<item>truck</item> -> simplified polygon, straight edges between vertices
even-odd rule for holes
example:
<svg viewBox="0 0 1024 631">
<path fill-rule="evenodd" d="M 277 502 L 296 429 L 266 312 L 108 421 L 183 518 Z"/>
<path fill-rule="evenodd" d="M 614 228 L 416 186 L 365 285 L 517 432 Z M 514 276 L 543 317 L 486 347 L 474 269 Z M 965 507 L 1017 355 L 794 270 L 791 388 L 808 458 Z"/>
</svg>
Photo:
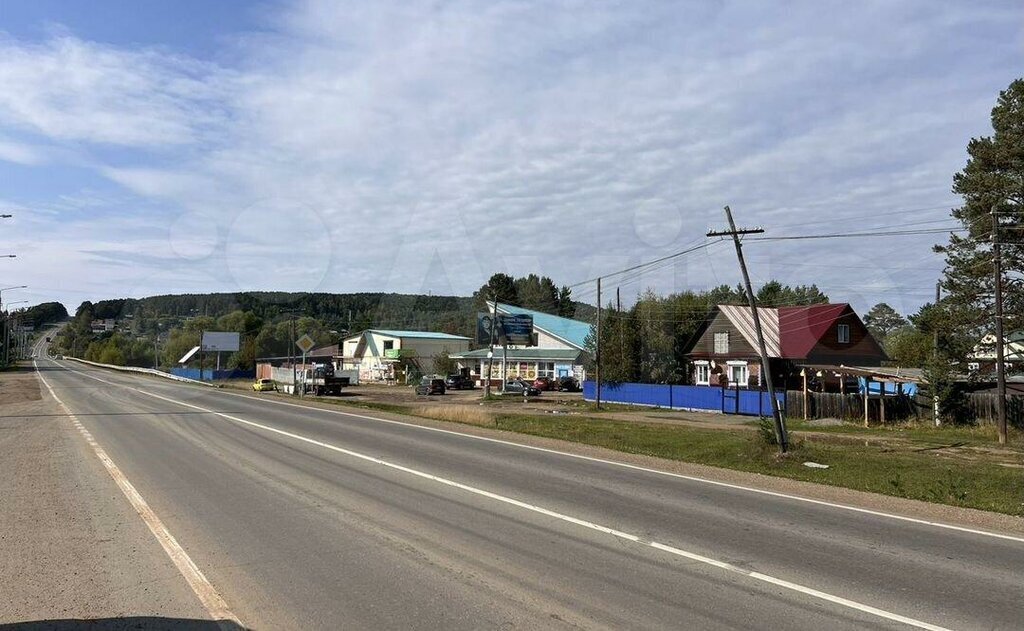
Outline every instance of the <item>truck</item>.
<svg viewBox="0 0 1024 631">
<path fill-rule="evenodd" d="M 313 361 L 311 368 L 307 368 L 300 377 L 302 384 L 303 391 L 317 396 L 330 395 L 340 395 L 342 388 L 350 385 L 350 377 L 340 377 L 335 375 L 334 365 L 330 361 L 322 362 Z"/>
</svg>

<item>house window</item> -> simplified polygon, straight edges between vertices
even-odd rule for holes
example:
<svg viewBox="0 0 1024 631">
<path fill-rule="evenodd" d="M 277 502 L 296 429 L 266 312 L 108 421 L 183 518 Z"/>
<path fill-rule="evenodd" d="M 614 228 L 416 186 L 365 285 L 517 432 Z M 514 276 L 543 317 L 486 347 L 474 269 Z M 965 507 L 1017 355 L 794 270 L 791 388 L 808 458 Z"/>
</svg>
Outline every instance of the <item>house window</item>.
<svg viewBox="0 0 1024 631">
<path fill-rule="evenodd" d="M 749 370 L 746 363 L 731 363 L 727 366 L 730 385 L 734 385 L 747 386 L 749 377 Z"/>
<path fill-rule="evenodd" d="M 554 362 L 538 362 L 537 367 L 537 377 L 554 377 L 555 373 Z"/>
<path fill-rule="evenodd" d="M 705 361 L 706 362 L 695 362 L 695 384 L 700 385 L 710 385 L 710 363 Z"/>
<path fill-rule="evenodd" d="M 394 341 L 392 340 L 385 340 L 387 341 L 383 341 L 383 350 L 387 351 L 389 350 L 393 350 L 394 348 Z"/>
<path fill-rule="evenodd" d="M 715 354 L 727 354 L 729 351 L 729 333 L 727 332 L 714 333 L 714 350 Z"/>
<path fill-rule="evenodd" d="M 842 343 L 845 344 L 850 342 L 850 328 L 848 324 L 838 324 L 838 343 Z"/>
</svg>

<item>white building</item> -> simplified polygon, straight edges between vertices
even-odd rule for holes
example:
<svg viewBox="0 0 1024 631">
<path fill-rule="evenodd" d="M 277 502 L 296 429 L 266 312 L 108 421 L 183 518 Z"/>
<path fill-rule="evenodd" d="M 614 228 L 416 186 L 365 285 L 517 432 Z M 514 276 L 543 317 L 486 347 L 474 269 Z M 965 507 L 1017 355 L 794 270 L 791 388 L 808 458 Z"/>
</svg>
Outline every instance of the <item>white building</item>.
<svg viewBox="0 0 1024 631">
<path fill-rule="evenodd" d="M 532 315 L 535 346 L 509 346 L 507 352 L 500 346 L 495 346 L 490 376 L 493 385 L 499 385 L 503 380 L 518 378 L 529 380 L 544 376 L 555 378 L 572 376 L 581 382 L 586 378 L 584 364 L 587 355 L 585 341 L 591 330 L 589 323 L 509 305 L 499 305 L 498 314 Z M 461 369 L 468 371 L 471 378 L 481 384 L 486 377 L 489 347 L 452 355 Z M 494 314 L 494 303 L 488 303 L 489 311 Z"/>
<path fill-rule="evenodd" d="M 426 375 L 436 373 L 434 359 L 444 351 L 453 356 L 468 351 L 471 339 L 466 337 L 434 332 L 369 329 L 345 339 L 341 345 L 340 370 L 358 370 L 360 381 L 394 381 L 404 378 L 403 371 L 406 366 Z"/>
</svg>

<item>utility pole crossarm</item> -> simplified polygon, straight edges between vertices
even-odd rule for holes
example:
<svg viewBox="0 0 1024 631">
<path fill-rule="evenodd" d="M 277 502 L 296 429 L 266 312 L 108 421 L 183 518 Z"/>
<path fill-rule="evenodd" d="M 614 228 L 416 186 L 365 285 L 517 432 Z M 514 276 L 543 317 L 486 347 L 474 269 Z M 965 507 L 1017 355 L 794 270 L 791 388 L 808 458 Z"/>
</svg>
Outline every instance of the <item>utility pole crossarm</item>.
<svg viewBox="0 0 1024 631">
<path fill-rule="evenodd" d="M 709 237 L 718 236 L 739 236 L 749 234 L 760 234 L 766 231 L 762 228 L 758 227 L 756 228 L 710 231 L 705 234 Z"/>
</svg>

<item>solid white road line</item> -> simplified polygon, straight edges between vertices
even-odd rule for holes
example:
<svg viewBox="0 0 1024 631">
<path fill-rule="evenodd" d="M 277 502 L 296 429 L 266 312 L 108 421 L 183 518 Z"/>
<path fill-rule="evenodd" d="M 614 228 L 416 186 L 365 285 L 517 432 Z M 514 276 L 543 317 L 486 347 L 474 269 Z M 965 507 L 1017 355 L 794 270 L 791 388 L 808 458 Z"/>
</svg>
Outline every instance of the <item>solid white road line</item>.
<svg viewBox="0 0 1024 631">
<path fill-rule="evenodd" d="M 1024 543 L 1024 537 L 976 529 L 889 513 L 843 504 L 761 489 L 645 467 L 622 462 L 577 454 L 500 439 L 372 416 L 293 403 L 266 398 L 259 398 L 242 394 L 218 391 L 222 395 L 237 397 L 254 401 L 317 411 L 402 426 L 419 430 L 448 434 L 470 439 L 494 443 L 618 467 L 705 484 L 838 509 L 932 527 Z"/>
<path fill-rule="evenodd" d="M 137 490 L 97 442 L 92 435 L 56 394 L 51 386 L 36 366 L 36 374 L 54 399 L 65 412 L 90 446 L 130 503 L 143 520 L 153 535 L 199 599 L 211 618 L 223 629 L 232 629 L 243 626 L 221 596 L 173 536 Z"/>
<path fill-rule="evenodd" d="M 124 387 L 154 398 L 216 416 L 241 424 L 319 447 L 473 494 L 595 531 L 740 575 L 851 609 L 910 626 L 935 631 L 948 631 L 943 627 L 844 598 L 758 572 L 751 571 L 732 564 L 665 544 L 644 539 L 637 535 L 615 529 L 496 493 L 341 447 L 298 434 L 133 387 L 115 383 L 83 373 L 78 374 L 118 387 Z"/>
</svg>

